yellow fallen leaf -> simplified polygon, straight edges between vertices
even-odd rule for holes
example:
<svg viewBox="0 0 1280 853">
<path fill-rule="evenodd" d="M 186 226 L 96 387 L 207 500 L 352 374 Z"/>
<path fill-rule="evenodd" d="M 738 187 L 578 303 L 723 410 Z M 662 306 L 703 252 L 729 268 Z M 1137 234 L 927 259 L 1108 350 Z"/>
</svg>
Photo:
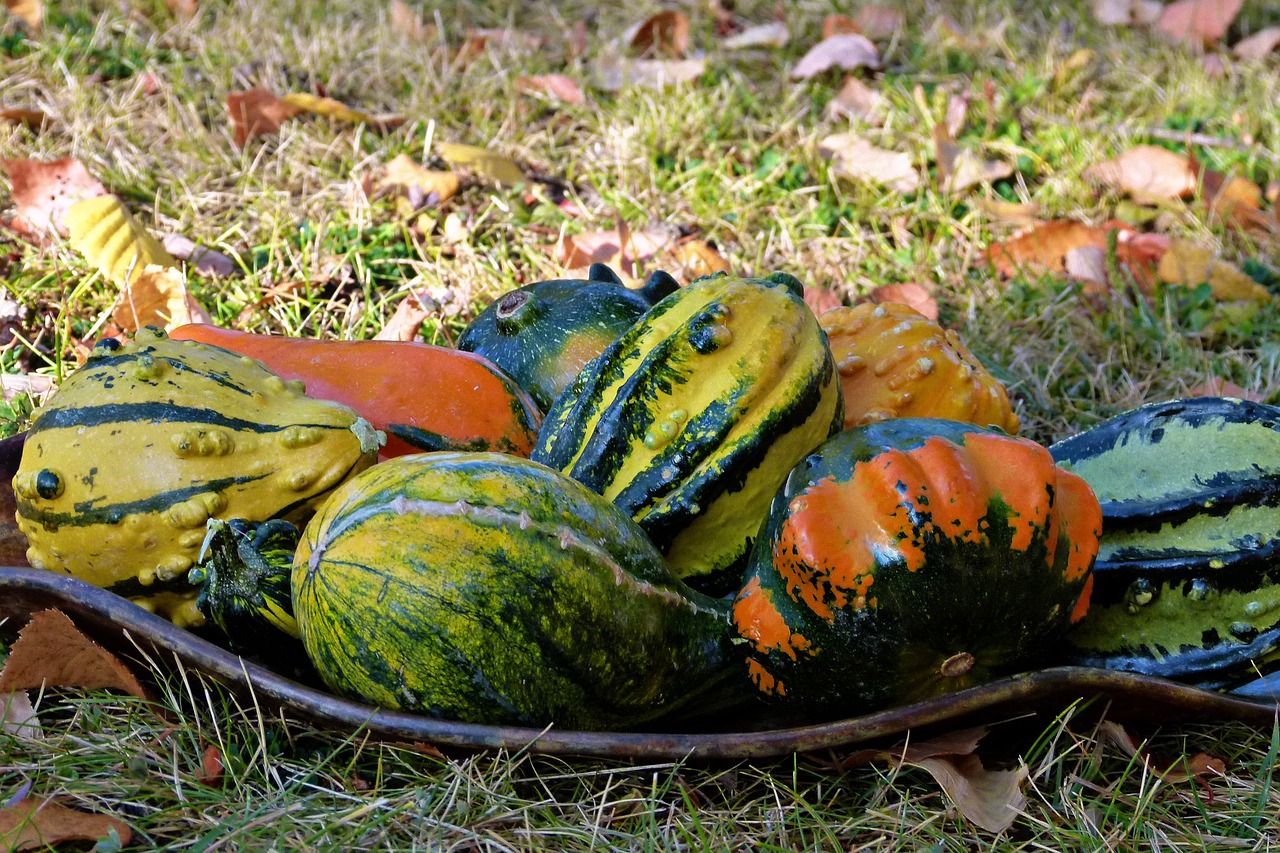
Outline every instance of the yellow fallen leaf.
<svg viewBox="0 0 1280 853">
<path fill-rule="evenodd" d="M 469 169 L 485 176 L 501 184 L 512 185 L 523 183 L 526 179 L 524 173 L 514 161 L 488 149 L 459 143 L 437 142 L 436 149 L 440 156 L 452 166 Z"/>
<path fill-rule="evenodd" d="M 68 243 L 112 281 L 123 286 L 151 265 L 174 267 L 176 262 L 160 243 L 137 222 L 114 195 L 103 195 L 77 202 L 66 211 L 65 220 L 69 235 Z"/>
<path fill-rule="evenodd" d="M 378 116 L 352 108 L 335 99 L 304 93 L 290 93 L 279 99 L 284 103 L 297 109 L 334 120 L 356 124 L 366 124 L 379 129 L 391 128 L 403 124 L 404 119 L 397 116 Z"/>
<path fill-rule="evenodd" d="M 1265 302 L 1272 298 L 1269 291 L 1233 265 L 1216 257 L 1213 251 L 1184 241 L 1172 240 L 1167 251 L 1162 256 L 1157 267 L 1157 274 L 1160 280 L 1168 284 L 1194 287 L 1206 282 L 1210 285 L 1214 298 L 1220 301 L 1243 301 Z"/>
<path fill-rule="evenodd" d="M 118 326 L 131 333 L 150 325 L 169 330 L 181 325 L 193 323 L 213 323 L 212 317 L 188 291 L 185 277 L 181 270 L 171 267 L 152 265 L 146 267 L 121 293 L 113 309 L 113 318 Z"/>
<path fill-rule="evenodd" d="M 415 208 L 429 202 L 431 196 L 436 195 L 435 205 L 442 204 L 454 196 L 459 189 L 460 181 L 456 173 L 450 171 L 430 170 L 417 163 L 407 155 L 402 154 L 387 163 L 385 172 L 378 183 L 379 188 L 403 187 L 410 192 L 420 193 L 422 197 L 422 204 L 415 204 Z"/>
<path fill-rule="evenodd" d="M 41 0 L 5 0 L 6 10 L 21 21 L 32 30 L 40 30 L 43 20 L 44 8 Z"/>
</svg>

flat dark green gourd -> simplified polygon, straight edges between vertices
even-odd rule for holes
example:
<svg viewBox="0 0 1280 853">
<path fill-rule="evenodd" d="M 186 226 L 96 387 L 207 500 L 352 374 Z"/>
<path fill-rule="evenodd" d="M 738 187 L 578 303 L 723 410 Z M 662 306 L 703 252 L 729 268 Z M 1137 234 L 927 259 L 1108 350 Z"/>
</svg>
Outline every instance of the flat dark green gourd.
<svg viewBox="0 0 1280 853">
<path fill-rule="evenodd" d="M 678 282 L 664 271 L 655 271 L 641 288 L 630 290 L 606 264 L 592 264 L 586 280 L 568 279 L 541 281 L 503 294 L 474 318 L 458 339 L 457 348 L 483 356 L 503 370 L 532 397 L 544 412 L 590 360 L 597 356 L 658 301 L 678 289 Z"/>
<path fill-rule="evenodd" d="M 1095 575 L 1094 604 L 1085 620 L 1070 634 L 1069 660 L 1088 665 L 1224 685 L 1256 679 L 1280 643 L 1280 408 L 1232 398 L 1210 397 L 1163 401 L 1136 408 L 1050 447 L 1058 465 L 1083 477 L 1098 494 L 1103 510 L 1103 534 Z"/>
</svg>

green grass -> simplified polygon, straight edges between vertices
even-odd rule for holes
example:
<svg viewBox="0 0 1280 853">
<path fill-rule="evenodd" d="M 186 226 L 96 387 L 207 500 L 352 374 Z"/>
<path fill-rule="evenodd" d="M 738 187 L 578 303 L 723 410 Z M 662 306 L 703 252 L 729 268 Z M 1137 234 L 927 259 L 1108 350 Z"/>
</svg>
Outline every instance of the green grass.
<svg viewBox="0 0 1280 853">
<path fill-rule="evenodd" d="M 935 284 L 943 318 L 1009 386 L 1027 435 L 1047 443 L 1142 402 L 1175 396 L 1216 377 L 1280 404 L 1280 304 L 1243 316 L 1192 287 L 1089 303 L 1074 283 L 1052 277 L 1000 282 L 980 260 L 986 247 L 1012 232 L 971 203 L 926 187 L 911 196 L 833 178 L 817 142 L 852 123 L 823 118 L 840 76 L 791 83 L 785 75 L 839 3 L 788 3 L 789 46 L 737 56 L 717 51 L 704 5 L 688 3 L 696 48 L 708 51 L 708 71 L 693 85 L 667 90 L 590 91 L 590 104 L 564 107 L 517 93 L 513 80 L 523 74 L 564 72 L 586 84 L 610 41 L 659 4 L 465 2 L 416 7 L 455 48 L 471 28 L 510 26 L 545 38 L 539 50 L 497 45 L 469 64 L 394 30 L 385 3 L 206 3 L 193 21 L 172 20 L 159 4 L 56 4 L 38 35 L 0 17 L 0 105 L 45 108 L 55 123 L 43 133 L 0 122 L 0 158 L 77 157 L 154 232 L 176 231 L 233 256 L 244 273 L 228 280 L 193 279 L 193 290 L 219 321 L 253 330 L 341 338 L 371 336 L 412 288 L 450 286 L 474 312 L 505 290 L 562 272 L 545 248 L 556 236 L 612 228 L 619 215 L 634 229 L 658 227 L 712 239 L 740 273 L 788 272 L 854 300 L 884 282 Z M 993 839 L 956 815 L 927 774 L 880 764 L 837 772 L 811 757 L 727 764 L 568 760 L 499 752 L 433 757 L 410 747 L 312 727 L 239 702 L 196 677 L 164 674 L 164 721 L 132 701 L 95 694 L 49 694 L 41 700 L 44 740 L 0 733 L 0 800 L 26 784 L 125 819 L 137 832 L 134 849 L 794 850 L 962 850 L 991 847 Z M 907 1 L 908 28 L 887 45 L 883 72 L 864 75 L 892 107 L 882 130 L 853 121 L 852 128 L 932 169 L 932 128 L 957 93 L 972 97 L 958 141 L 1016 165 L 1015 175 L 975 194 L 1039 205 L 1043 218 L 1143 218 L 1143 227 L 1210 246 L 1280 293 L 1276 244 L 1227 230 L 1192 206 L 1146 212 L 1081 180 L 1085 167 L 1145 141 L 1183 150 L 1182 132 L 1218 141 L 1193 148 L 1203 164 L 1266 184 L 1280 177 L 1280 84 L 1275 57 L 1261 66 L 1228 61 L 1225 76 L 1209 76 L 1196 54 L 1140 31 L 1092 25 L 1087 4 Z M 1215 722 L 1151 728 L 1153 751 L 1180 756 L 1202 751 L 1227 759 L 1227 775 L 1198 782 L 1163 784 L 1099 736 L 1083 715 L 1021 726 L 993 751 L 1030 771 L 1027 814 L 996 844 L 1026 850 L 1264 849 L 1280 828 L 1276 731 Z M 0 369 L 58 374 L 76 366 L 72 340 L 101 330 L 115 294 L 66 246 L 33 247 L 0 230 L 0 279 L 27 312 Z M 548 200 L 473 182 L 417 230 L 387 198 L 366 196 L 361 184 L 401 152 L 422 160 L 429 138 L 491 146 L 532 172 L 561 179 L 585 214 L 573 219 Z M 258 85 L 282 94 L 319 85 L 356 108 L 406 116 L 403 127 L 381 134 L 305 116 L 237 151 L 224 105 L 227 92 Z M 1248 0 L 1236 30 L 1243 35 L 1278 21 L 1268 4 Z M 470 315 L 433 317 L 423 331 L 430 342 L 451 341 Z M 201 754 L 215 743 L 227 766 L 220 785 L 200 783 Z M 20 398 L 0 410 L 6 434 L 26 422 L 32 401 Z M 769 19 L 774 3 L 742 0 L 734 11 L 753 23 Z M 441 233 L 450 212 L 469 224 L 467 240 L 447 244 Z M 570 56 L 568 30 L 588 19 L 586 56 Z M 935 22 L 945 11 L 975 43 L 947 39 Z M 1084 47 L 1095 52 L 1085 67 L 1062 74 L 1067 59 Z M 299 284 L 289 298 L 257 304 L 267 288 Z"/>
</svg>

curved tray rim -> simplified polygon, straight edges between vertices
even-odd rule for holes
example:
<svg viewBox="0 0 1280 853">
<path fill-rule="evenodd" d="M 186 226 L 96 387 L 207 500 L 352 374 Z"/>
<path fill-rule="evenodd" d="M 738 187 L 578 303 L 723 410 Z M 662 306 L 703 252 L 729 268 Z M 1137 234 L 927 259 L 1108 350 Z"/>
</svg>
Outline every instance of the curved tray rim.
<svg viewBox="0 0 1280 853">
<path fill-rule="evenodd" d="M 1164 721 L 1183 719 L 1224 719 L 1269 726 L 1280 712 L 1280 704 L 1229 696 L 1150 676 L 1081 667 L 1057 667 L 1002 679 L 945 696 L 857 717 L 812 724 L 760 730 L 667 732 L 597 732 L 470 724 L 375 708 L 308 687 L 223 649 L 114 594 L 67 576 L 42 570 L 0 567 L 0 615 L 23 625 L 35 611 L 58 608 L 96 640 L 115 650 L 144 644 L 234 688 L 252 692 L 255 698 L 290 710 L 327 727 L 467 749 L 505 748 L 549 755 L 628 758 L 650 760 L 773 758 L 795 753 L 847 747 L 918 728 L 1004 711 L 1015 713 L 1035 708 L 1063 711 L 1076 700 L 1101 696 L 1124 708 Z"/>
</svg>

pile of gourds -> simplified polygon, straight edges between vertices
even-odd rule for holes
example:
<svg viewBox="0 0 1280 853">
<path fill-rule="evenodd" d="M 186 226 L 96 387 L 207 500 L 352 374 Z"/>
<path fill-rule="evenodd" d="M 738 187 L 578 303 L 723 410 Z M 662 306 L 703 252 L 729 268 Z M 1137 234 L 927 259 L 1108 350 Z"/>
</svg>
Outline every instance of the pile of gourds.
<svg viewBox="0 0 1280 853">
<path fill-rule="evenodd" d="M 663 272 L 633 291 L 601 264 L 584 280 L 540 282 L 501 296 L 470 324 L 455 349 L 385 342 L 312 342 L 193 326 L 102 343 L 36 415 L 13 486 L 31 565 L 66 572 L 122 594 L 186 627 L 210 623 L 240 653 L 266 655 L 292 634 L 329 689 L 381 706 L 471 722 L 615 729 L 714 713 L 761 700 L 807 720 L 846 716 L 951 692 L 1009 672 L 1073 661 L 1233 686 L 1271 664 L 1280 643 L 1280 509 L 1280 409 L 1225 399 L 1170 401 L 1134 411 L 1048 449 L 1021 437 L 1006 391 L 950 332 L 903 305 L 860 305 L 813 316 L 793 276 L 702 278 L 683 288 Z"/>
</svg>

